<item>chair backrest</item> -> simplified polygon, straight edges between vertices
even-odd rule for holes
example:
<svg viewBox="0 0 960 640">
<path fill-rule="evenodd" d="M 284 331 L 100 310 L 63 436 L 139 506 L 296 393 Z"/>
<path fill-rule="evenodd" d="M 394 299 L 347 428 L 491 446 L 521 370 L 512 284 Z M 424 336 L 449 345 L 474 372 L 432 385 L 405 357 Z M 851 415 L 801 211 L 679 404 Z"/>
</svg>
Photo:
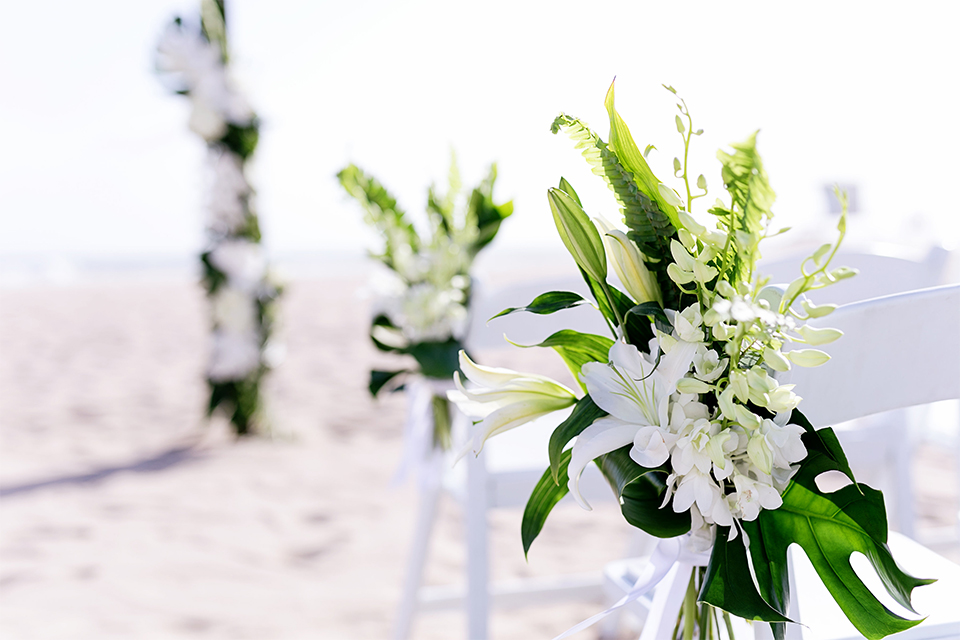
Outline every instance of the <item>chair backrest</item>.
<svg viewBox="0 0 960 640">
<path fill-rule="evenodd" d="M 846 266 L 860 270 L 858 276 L 842 281 L 822 291 L 815 291 L 807 295 L 814 303 L 828 302 L 835 304 L 843 304 L 945 284 L 944 276 L 951 253 L 942 247 L 934 246 L 926 250 L 882 244 L 874 244 L 861 249 L 840 250 L 832 264 L 836 266 Z M 769 278 L 771 283 L 788 283 L 800 275 L 800 262 L 809 254 L 802 254 L 772 261 L 760 261 L 758 271 Z"/>
<path fill-rule="evenodd" d="M 803 398 L 799 408 L 817 428 L 889 410 L 960 398 L 960 283 L 881 297 L 841 306 L 833 314 L 809 323 L 813 326 L 839 328 L 845 335 L 822 349 L 831 354 L 831 360 L 819 367 L 807 369 L 795 366 L 780 380 L 796 384 L 795 392 Z"/>
</svg>

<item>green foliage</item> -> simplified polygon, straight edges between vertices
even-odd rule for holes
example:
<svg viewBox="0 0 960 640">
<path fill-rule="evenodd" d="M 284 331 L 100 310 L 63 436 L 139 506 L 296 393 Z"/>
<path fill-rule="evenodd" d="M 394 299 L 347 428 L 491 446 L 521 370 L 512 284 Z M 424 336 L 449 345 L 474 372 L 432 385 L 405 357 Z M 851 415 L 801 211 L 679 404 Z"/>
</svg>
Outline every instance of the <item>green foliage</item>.
<svg viewBox="0 0 960 640">
<path fill-rule="evenodd" d="M 370 381 L 368 387 L 371 396 L 376 397 L 379 393 L 387 384 L 406 373 L 408 373 L 407 369 L 393 371 L 373 370 L 370 371 Z"/>
<path fill-rule="evenodd" d="M 251 157 L 257 146 L 259 138 L 259 121 L 255 116 L 246 126 L 239 126 L 233 123 L 227 123 L 227 131 L 220 140 L 221 144 L 245 161 Z"/>
<path fill-rule="evenodd" d="M 608 414 L 607 412 L 599 408 L 588 394 L 577 402 L 571 415 L 552 432 L 548 447 L 552 474 L 555 482 L 559 484 L 561 480 L 560 471 L 562 453 L 569 442 L 598 419 Z"/>
<path fill-rule="evenodd" d="M 467 219 L 477 226 L 477 237 L 470 250 L 474 256 L 492 241 L 498 232 L 502 221 L 511 215 L 514 209 L 512 201 L 500 204 L 496 203 L 493 198 L 493 190 L 497 175 L 496 165 L 492 164 L 487 176 L 472 193 L 468 202 Z"/>
<path fill-rule="evenodd" d="M 651 469 L 640 466 L 629 457 L 629 445 L 597 458 L 596 461 L 603 474 L 620 499 L 621 511 L 628 523 L 643 530 L 656 537 L 669 538 L 684 534 L 690 530 L 691 521 L 690 512 L 676 513 L 672 507 L 672 499 L 661 508 L 666 490 L 665 480 L 669 472 L 663 468 Z"/>
<path fill-rule="evenodd" d="M 419 365 L 421 373 L 427 377 L 439 379 L 450 379 L 459 368 L 458 353 L 464 346 L 457 340 L 452 338 L 441 342 L 421 342 L 412 344 L 404 351 L 414 357 Z"/>
<path fill-rule="evenodd" d="M 579 294 L 574 292 L 558 291 L 553 291 L 542 294 L 536 297 L 529 305 L 522 307 L 507 308 L 492 317 L 491 320 L 517 312 L 528 312 L 540 315 L 552 314 L 557 311 L 574 307 L 589 302 Z"/>
<path fill-rule="evenodd" d="M 731 209 L 718 206 L 709 211 L 718 217 L 721 228 L 728 232 L 732 240 L 721 255 L 721 276 L 732 282 L 751 280 L 756 262 L 760 257 L 758 245 L 773 214 L 771 208 L 775 199 L 775 194 L 771 187 L 761 158 L 756 148 L 756 132 L 743 142 L 730 145 L 735 151 L 731 154 L 719 149 L 717 156 L 722 165 L 721 174 L 725 186 L 731 197 Z"/>
<path fill-rule="evenodd" d="M 366 222 L 377 229 L 384 236 L 385 244 L 383 253 L 377 257 L 390 267 L 395 269 L 394 256 L 400 246 L 407 245 L 415 252 L 419 250 L 420 239 L 413 225 L 407 220 L 404 211 L 397 206 L 397 201 L 380 182 L 351 163 L 337 174 L 341 186 L 363 207 Z"/>
<path fill-rule="evenodd" d="M 761 511 L 758 522 L 764 557 L 753 557 L 754 564 L 763 559 L 781 575 L 786 575 L 788 546 L 794 542 L 801 546 L 829 591 L 850 621 L 866 637 L 873 640 L 913 627 L 921 621 L 903 618 L 891 612 L 867 589 L 850 564 L 850 555 L 855 552 L 863 553 L 877 572 L 890 596 L 908 610 L 913 611 L 910 599 L 913 588 L 933 581 L 914 578 L 898 568 L 887 546 L 886 514 L 881 493 L 865 485 L 849 485 L 833 493 L 821 493 L 815 482 L 816 475 L 837 468 L 826 456 L 818 452 L 810 452 L 797 475 L 782 495 L 783 505 L 778 509 Z"/>
<path fill-rule="evenodd" d="M 592 334 L 583 333 L 573 330 L 562 330 L 554 333 L 539 344 L 531 345 L 516 345 L 524 348 L 539 347 L 552 347 L 561 357 L 567 365 L 574 378 L 585 392 L 586 388 L 580 380 L 579 375 L 583 365 L 588 362 L 607 362 L 609 350 L 613 343 L 612 339 Z"/>
<path fill-rule="evenodd" d="M 567 472 L 571 456 L 571 451 L 565 451 L 560 454 L 555 468 L 547 469 L 539 480 L 525 506 L 521 524 L 521 536 L 525 555 L 526 557 L 532 544 L 541 531 L 553 507 L 569 492 Z"/>
<path fill-rule="evenodd" d="M 675 233 L 675 229 L 669 218 L 661 211 L 654 199 L 640 190 L 632 175 L 621 163 L 616 153 L 580 120 L 561 113 L 554 121 L 551 127 L 553 133 L 564 132 L 576 143 L 575 147 L 580 150 L 595 174 L 601 176 L 614 194 L 624 218 L 630 230 L 630 236 L 645 255 L 656 258 L 669 255 L 669 240 Z M 565 191 L 579 203 L 579 199 L 567 181 L 562 179 L 561 190 Z"/>
</svg>

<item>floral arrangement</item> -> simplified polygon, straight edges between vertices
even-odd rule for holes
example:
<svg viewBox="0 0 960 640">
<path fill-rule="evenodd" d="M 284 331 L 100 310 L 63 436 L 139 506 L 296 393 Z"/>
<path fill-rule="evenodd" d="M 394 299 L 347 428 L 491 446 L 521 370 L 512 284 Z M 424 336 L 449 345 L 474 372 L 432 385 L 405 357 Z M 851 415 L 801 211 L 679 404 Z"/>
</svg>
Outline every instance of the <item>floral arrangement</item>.
<svg viewBox="0 0 960 640">
<path fill-rule="evenodd" d="M 158 70 L 176 93 L 189 97 L 191 105 L 190 128 L 206 142 L 212 176 L 206 227 L 207 245 L 201 256 L 204 282 L 212 313 L 212 351 L 206 374 L 210 392 L 208 411 L 211 416 L 217 409 L 225 409 L 238 436 L 253 433 L 265 426 L 260 383 L 278 357 L 279 347 L 270 340 L 280 288 L 270 277 L 262 247 L 258 219 L 252 205 L 253 191 L 246 178 L 245 167 L 258 143 L 259 122 L 254 112 L 229 78 L 224 5 L 222 0 L 204 0 L 200 28 L 191 28 L 178 18 L 165 30 L 158 47 Z"/>
<path fill-rule="evenodd" d="M 412 356 L 418 367 L 390 371 L 374 370 L 370 373 L 369 391 L 375 397 L 383 388 L 402 389 L 405 377 L 433 381 L 431 397 L 434 444 L 444 449 L 449 448 L 451 416 L 444 388 L 458 368 L 458 354 L 463 348 L 462 341 L 467 328 L 472 281 L 469 271 L 478 253 L 495 238 L 502 221 L 513 212 L 512 202 L 497 204 L 492 197 L 497 175 L 496 165 L 491 165 L 487 175 L 468 197 L 461 197 L 461 182 L 455 156 L 451 161 L 447 192 L 441 195 L 432 185 L 427 192 L 427 233 L 419 233 L 395 199 L 377 180 L 351 164 L 337 174 L 341 185 L 363 208 L 366 222 L 384 238 L 384 248 L 380 254 L 370 254 L 387 268 L 379 284 L 378 310 L 372 322 L 370 338 L 380 351 Z"/>
<path fill-rule="evenodd" d="M 570 136 L 593 170 L 612 189 L 626 228 L 588 218 L 573 187 L 563 178 L 547 195 L 559 236 L 574 259 L 611 331 L 611 338 L 563 329 L 536 346 L 553 347 L 568 365 L 580 388 L 575 391 L 545 377 L 478 365 L 461 351 L 460 363 L 470 387 L 456 374 L 458 390 L 449 394 L 467 414 L 479 419 L 473 447 L 478 454 L 487 438 L 557 410 L 573 406 L 572 414 L 555 429 L 549 443 L 550 465 L 530 497 L 522 521 L 522 544 L 528 552 L 554 505 L 569 491 L 583 508 L 590 509 L 577 487 L 581 473 L 592 460 L 618 495 L 625 521 L 661 539 L 681 536 L 688 551 L 710 551 L 708 565 L 692 572 L 674 637 L 719 637 L 721 617 L 731 638 L 730 615 L 771 623 L 774 635 L 782 640 L 788 621 L 789 584 L 787 547 L 799 543 L 845 615 L 866 638 L 880 638 L 919 624 L 891 613 L 868 591 L 849 564 L 852 552 L 862 552 L 876 569 L 891 597 L 911 611 L 911 590 L 930 581 L 911 577 L 898 568 L 888 548 L 886 515 L 881 492 L 856 482 L 832 428 L 815 429 L 800 412 L 802 389 L 778 382 L 777 373 L 823 364 L 830 356 L 816 348 L 842 336 L 838 330 L 813 328 L 803 322 L 832 313 L 834 305 L 812 305 L 803 294 L 856 274 L 852 269 L 829 267 L 845 234 L 846 209 L 839 219 L 837 242 L 823 245 L 802 263 L 799 277 L 784 288 L 768 285 L 756 269 L 760 242 L 770 234 L 774 196 L 756 146 L 756 134 L 718 154 L 725 194 L 698 220 L 691 206 L 708 192 L 703 174 L 693 182 L 687 159 L 692 140 L 699 135 L 685 102 L 678 97 L 676 125 L 683 142 L 683 156 L 672 161 L 680 193 L 657 178 L 641 152 L 616 108 L 612 84 L 604 102 L 610 119 L 610 139 L 605 143 L 580 120 L 561 113 L 551 127 Z M 551 313 L 590 302 L 573 292 L 546 292 L 526 307 L 502 311 Z M 834 492 L 821 491 L 814 479 L 831 469 L 845 474 L 852 483 Z M 608 283 L 608 265 L 612 265 L 624 291 Z"/>
</svg>

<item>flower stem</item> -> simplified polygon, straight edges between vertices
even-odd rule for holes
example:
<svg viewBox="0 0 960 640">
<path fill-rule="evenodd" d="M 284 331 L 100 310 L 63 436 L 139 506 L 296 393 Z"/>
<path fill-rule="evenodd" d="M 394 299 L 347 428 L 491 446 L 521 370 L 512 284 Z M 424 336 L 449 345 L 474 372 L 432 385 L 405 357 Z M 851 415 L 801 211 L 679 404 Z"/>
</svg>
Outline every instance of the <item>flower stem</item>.
<svg viewBox="0 0 960 640">
<path fill-rule="evenodd" d="M 723 617 L 727 632 L 729 640 L 735 640 L 734 633 L 730 616 L 728 612 L 724 611 L 723 613 Z"/>
<path fill-rule="evenodd" d="M 694 571 L 691 576 L 687 591 L 683 605 L 684 627 L 683 634 L 683 640 L 693 640 L 695 627 L 697 620 L 696 601 L 697 595 L 697 591 L 695 583 L 696 571 Z"/>
</svg>

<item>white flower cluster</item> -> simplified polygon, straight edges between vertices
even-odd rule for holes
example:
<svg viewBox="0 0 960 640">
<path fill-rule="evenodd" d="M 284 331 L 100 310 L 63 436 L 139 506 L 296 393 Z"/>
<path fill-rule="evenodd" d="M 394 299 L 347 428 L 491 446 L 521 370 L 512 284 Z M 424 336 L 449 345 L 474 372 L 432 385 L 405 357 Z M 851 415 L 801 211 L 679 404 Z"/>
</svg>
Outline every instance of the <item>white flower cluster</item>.
<svg viewBox="0 0 960 640">
<path fill-rule="evenodd" d="M 259 301 L 266 285 L 266 262 L 260 245 L 245 239 L 229 239 L 222 242 L 210 252 L 209 260 L 216 269 L 224 274 L 226 281 L 218 287 L 211 297 L 213 319 L 212 350 L 207 376 L 216 383 L 244 379 L 261 365 L 261 349 L 264 338 L 261 326 Z"/>
<path fill-rule="evenodd" d="M 208 192 L 208 212 L 207 229 L 214 234 L 227 235 L 238 232 L 247 223 L 247 201 L 251 193 L 251 189 L 245 177 L 241 159 L 233 152 L 210 149 L 210 159 L 212 180 Z"/>
<path fill-rule="evenodd" d="M 253 118 L 253 111 L 243 96 L 233 88 L 223 61 L 220 49 L 197 32 L 174 22 L 164 33 L 158 47 L 158 66 L 160 71 L 174 75 L 181 84 L 191 100 L 192 108 L 189 125 L 192 130 L 209 142 L 218 140 L 226 133 L 228 122 L 245 127 Z"/>
<path fill-rule="evenodd" d="M 445 280 L 441 277 L 431 277 L 409 285 L 391 273 L 379 282 L 380 309 L 411 343 L 444 341 L 452 337 L 460 340 L 465 334 L 468 322 L 467 291 L 470 281 L 466 276 L 456 275 Z"/>
</svg>

